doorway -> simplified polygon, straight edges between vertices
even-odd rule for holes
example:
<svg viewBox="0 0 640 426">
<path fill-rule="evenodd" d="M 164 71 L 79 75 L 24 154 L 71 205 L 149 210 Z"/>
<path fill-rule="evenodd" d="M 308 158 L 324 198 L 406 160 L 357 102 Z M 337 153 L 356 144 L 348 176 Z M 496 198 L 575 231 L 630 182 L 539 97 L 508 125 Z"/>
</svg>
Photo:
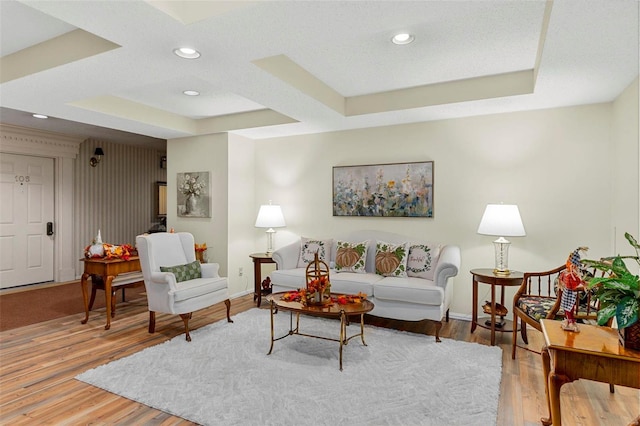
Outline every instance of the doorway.
<svg viewBox="0 0 640 426">
<path fill-rule="evenodd" d="M 49 158 L 10 154 L 2 154 L 0 163 L 0 288 L 7 288 L 54 280 L 54 160 Z"/>
</svg>

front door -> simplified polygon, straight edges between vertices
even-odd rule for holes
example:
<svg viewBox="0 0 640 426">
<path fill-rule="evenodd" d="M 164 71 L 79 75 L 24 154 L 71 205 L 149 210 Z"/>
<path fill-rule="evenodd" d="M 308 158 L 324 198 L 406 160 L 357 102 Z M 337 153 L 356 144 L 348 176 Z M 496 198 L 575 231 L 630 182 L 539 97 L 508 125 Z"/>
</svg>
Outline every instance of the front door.
<svg viewBox="0 0 640 426">
<path fill-rule="evenodd" d="M 0 288 L 5 288 L 34 283 L 52 281 L 54 276 L 54 235 L 47 235 L 48 223 L 53 224 L 54 214 L 54 160 L 50 158 L 35 157 L 22 155 L 2 154 L 0 160 Z"/>
</svg>

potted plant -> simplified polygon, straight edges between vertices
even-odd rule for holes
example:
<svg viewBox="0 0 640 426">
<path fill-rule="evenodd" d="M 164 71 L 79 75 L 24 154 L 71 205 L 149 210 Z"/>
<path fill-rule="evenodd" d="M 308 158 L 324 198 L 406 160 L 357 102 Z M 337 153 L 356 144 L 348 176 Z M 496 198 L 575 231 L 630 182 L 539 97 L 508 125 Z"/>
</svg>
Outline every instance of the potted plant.
<svg viewBox="0 0 640 426">
<path fill-rule="evenodd" d="M 634 237 L 628 233 L 625 233 L 625 238 L 635 250 L 636 255 L 607 257 L 599 260 L 583 260 L 583 264 L 604 272 L 603 277 L 594 277 L 589 282 L 589 288 L 594 290 L 594 297 L 601 303 L 597 316 L 598 325 L 605 325 L 615 316 L 617 323 L 621 341 L 624 346 L 640 350 L 640 322 L 638 322 L 640 303 L 640 278 L 629 271 L 624 261 L 626 259 L 633 259 L 640 267 L 640 246 Z"/>
</svg>

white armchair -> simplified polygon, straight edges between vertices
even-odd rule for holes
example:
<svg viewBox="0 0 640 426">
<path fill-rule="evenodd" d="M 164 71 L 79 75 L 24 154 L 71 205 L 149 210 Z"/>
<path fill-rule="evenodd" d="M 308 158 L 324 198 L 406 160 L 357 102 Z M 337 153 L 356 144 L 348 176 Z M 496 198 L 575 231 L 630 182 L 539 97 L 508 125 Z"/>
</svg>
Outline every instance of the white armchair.
<svg viewBox="0 0 640 426">
<path fill-rule="evenodd" d="M 136 237 L 136 244 L 140 260 L 147 295 L 149 312 L 149 333 L 155 333 L 155 312 L 179 314 L 185 324 L 186 341 L 191 341 L 188 324 L 193 312 L 224 301 L 226 308 L 228 322 L 233 322 L 230 317 L 230 305 L 227 278 L 218 276 L 219 265 L 215 263 L 194 264 L 189 268 L 180 267 L 196 261 L 193 235 L 185 232 L 178 233 L 157 233 L 146 235 L 140 235 Z M 162 272 L 161 269 L 172 269 L 172 272 Z M 198 268 L 202 277 L 196 277 Z"/>
</svg>

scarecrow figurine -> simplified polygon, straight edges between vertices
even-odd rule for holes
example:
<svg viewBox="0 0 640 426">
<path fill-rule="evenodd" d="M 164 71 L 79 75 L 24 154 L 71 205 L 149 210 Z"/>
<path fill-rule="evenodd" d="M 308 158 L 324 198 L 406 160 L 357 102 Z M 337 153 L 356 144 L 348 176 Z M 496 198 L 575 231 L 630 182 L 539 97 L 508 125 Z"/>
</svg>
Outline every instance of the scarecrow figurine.
<svg viewBox="0 0 640 426">
<path fill-rule="evenodd" d="M 577 298 L 577 292 L 584 289 L 584 271 L 582 267 L 580 252 L 588 251 L 588 247 L 579 247 L 569 255 L 566 264 L 566 270 L 562 271 L 559 276 L 559 285 L 562 289 L 561 306 L 564 311 L 565 317 L 560 326 L 566 331 L 580 332 L 574 316 L 574 308 Z"/>
</svg>

